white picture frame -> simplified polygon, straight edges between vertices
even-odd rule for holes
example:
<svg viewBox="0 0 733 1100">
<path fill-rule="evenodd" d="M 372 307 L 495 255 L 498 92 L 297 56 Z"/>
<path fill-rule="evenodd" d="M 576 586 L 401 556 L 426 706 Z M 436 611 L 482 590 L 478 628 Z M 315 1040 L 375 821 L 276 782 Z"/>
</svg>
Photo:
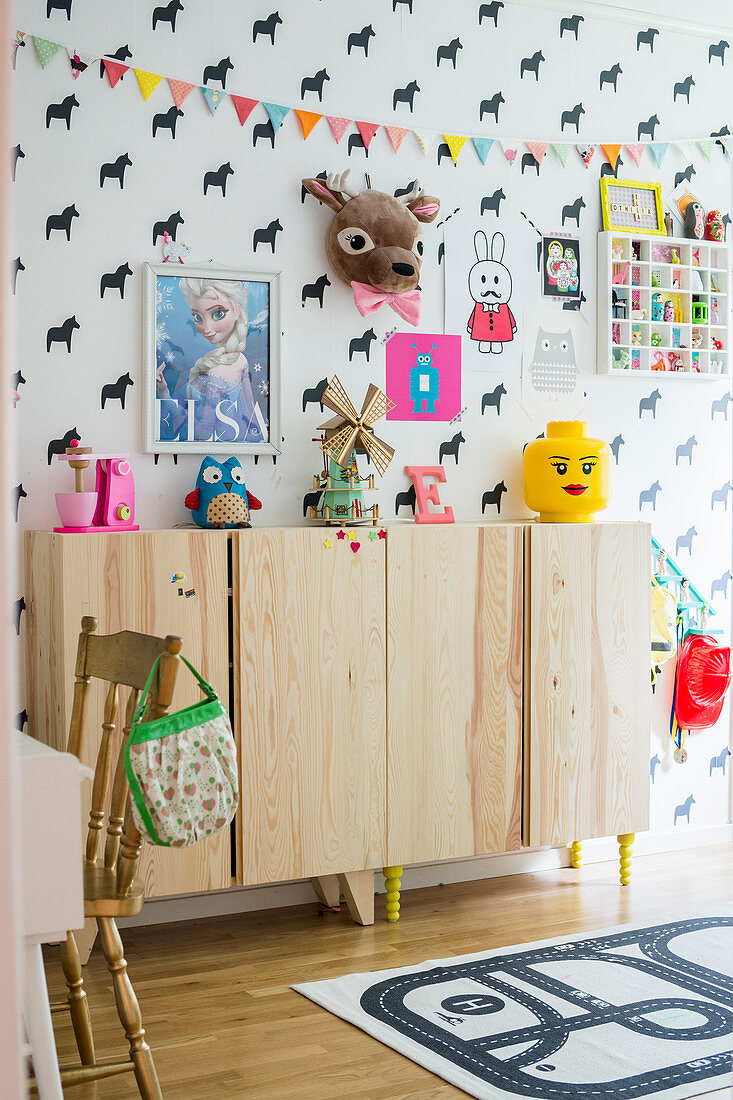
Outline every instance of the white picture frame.
<svg viewBox="0 0 733 1100">
<path fill-rule="evenodd" d="M 280 300 L 280 272 L 222 267 L 218 265 L 143 264 L 143 440 L 146 453 L 252 455 L 281 453 Z M 245 309 L 248 320 L 241 352 L 246 364 L 238 383 L 234 375 L 224 380 L 204 361 L 213 357 L 224 340 L 237 339 L 233 329 L 228 334 L 224 327 L 234 312 L 239 319 Z M 204 300 L 192 297 L 191 282 L 181 285 L 181 280 L 239 284 L 230 299 L 227 287 L 221 287 L 220 302 L 207 290 L 205 297 L 219 310 L 209 309 Z M 241 302 L 244 283 L 247 287 L 245 302 Z M 237 351 L 236 345 L 224 358 Z"/>
</svg>

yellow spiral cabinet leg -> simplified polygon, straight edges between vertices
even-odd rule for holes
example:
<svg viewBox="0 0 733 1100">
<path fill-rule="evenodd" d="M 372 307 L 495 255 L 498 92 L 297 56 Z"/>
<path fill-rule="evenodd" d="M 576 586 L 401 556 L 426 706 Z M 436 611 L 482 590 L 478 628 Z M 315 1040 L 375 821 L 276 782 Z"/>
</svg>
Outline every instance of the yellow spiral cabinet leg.
<svg viewBox="0 0 733 1100">
<path fill-rule="evenodd" d="M 576 840 L 571 843 L 571 866 L 574 868 L 579 868 L 582 866 L 583 858 L 583 841 Z"/>
<path fill-rule="evenodd" d="M 400 917 L 400 894 L 401 878 L 403 874 L 403 866 L 383 867 L 383 873 L 385 878 L 386 898 L 386 911 L 387 921 L 392 922 L 398 921 Z"/>
<path fill-rule="evenodd" d="M 635 833 L 628 833 L 626 834 L 619 834 L 617 838 L 619 846 L 620 866 L 620 881 L 621 885 L 628 885 L 630 881 L 633 850 L 633 846 L 635 838 Z"/>
</svg>

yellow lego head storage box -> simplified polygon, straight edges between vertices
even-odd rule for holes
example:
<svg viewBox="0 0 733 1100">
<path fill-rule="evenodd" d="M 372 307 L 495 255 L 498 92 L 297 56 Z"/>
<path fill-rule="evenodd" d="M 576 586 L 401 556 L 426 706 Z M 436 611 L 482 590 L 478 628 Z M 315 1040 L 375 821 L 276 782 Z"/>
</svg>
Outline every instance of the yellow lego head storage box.
<svg viewBox="0 0 733 1100">
<path fill-rule="evenodd" d="M 547 423 L 546 438 L 536 440 L 527 445 L 524 452 L 524 498 L 528 508 L 538 512 L 540 522 L 589 522 L 594 520 L 594 514 L 606 508 L 611 495 L 610 482 L 611 450 L 606 442 L 586 437 L 587 423 L 579 421 L 558 421 Z"/>
</svg>

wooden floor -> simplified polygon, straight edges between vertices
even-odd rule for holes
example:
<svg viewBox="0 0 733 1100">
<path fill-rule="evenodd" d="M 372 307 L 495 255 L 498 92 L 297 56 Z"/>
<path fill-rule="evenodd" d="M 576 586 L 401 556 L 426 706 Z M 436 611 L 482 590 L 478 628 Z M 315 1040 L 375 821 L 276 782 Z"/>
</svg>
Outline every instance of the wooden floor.
<svg viewBox="0 0 733 1100">
<path fill-rule="evenodd" d="M 377 899 L 377 923 L 368 929 L 353 925 L 345 913 L 319 916 L 315 907 L 301 907 L 126 931 L 126 952 L 166 1100 L 211 1100 L 237 1096 L 253 1100 L 329 1100 L 346 1096 L 351 1100 L 448 1100 L 465 1094 L 290 990 L 291 983 L 392 967 L 631 922 L 659 921 L 694 914 L 713 914 L 733 904 L 733 848 L 724 846 L 676 854 L 635 859 L 632 885 L 619 888 L 616 864 L 607 863 L 409 892 L 403 896 L 403 919 L 395 926 L 383 920 L 383 897 Z M 85 970 L 99 1059 L 108 1058 L 123 1049 L 111 989 L 97 946 Z M 138 1097 L 133 1078 L 127 1075 L 67 1090 L 70 1097 L 121 1100 Z M 55 1017 L 61 1062 L 76 1054 L 66 1013 Z M 63 988 L 54 948 L 45 957 L 52 996 Z"/>
</svg>

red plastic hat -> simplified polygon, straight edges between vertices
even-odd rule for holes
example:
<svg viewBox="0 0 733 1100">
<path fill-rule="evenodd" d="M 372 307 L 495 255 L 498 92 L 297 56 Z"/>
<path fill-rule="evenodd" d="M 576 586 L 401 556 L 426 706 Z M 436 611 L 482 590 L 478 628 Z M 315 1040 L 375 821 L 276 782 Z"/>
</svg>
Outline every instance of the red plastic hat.
<svg viewBox="0 0 733 1100">
<path fill-rule="evenodd" d="M 731 682 L 731 648 L 718 645 L 712 637 L 704 635 L 689 635 L 680 648 L 677 672 L 675 714 L 679 726 L 684 729 L 701 729 L 713 726 L 720 716 L 725 695 Z"/>
</svg>

